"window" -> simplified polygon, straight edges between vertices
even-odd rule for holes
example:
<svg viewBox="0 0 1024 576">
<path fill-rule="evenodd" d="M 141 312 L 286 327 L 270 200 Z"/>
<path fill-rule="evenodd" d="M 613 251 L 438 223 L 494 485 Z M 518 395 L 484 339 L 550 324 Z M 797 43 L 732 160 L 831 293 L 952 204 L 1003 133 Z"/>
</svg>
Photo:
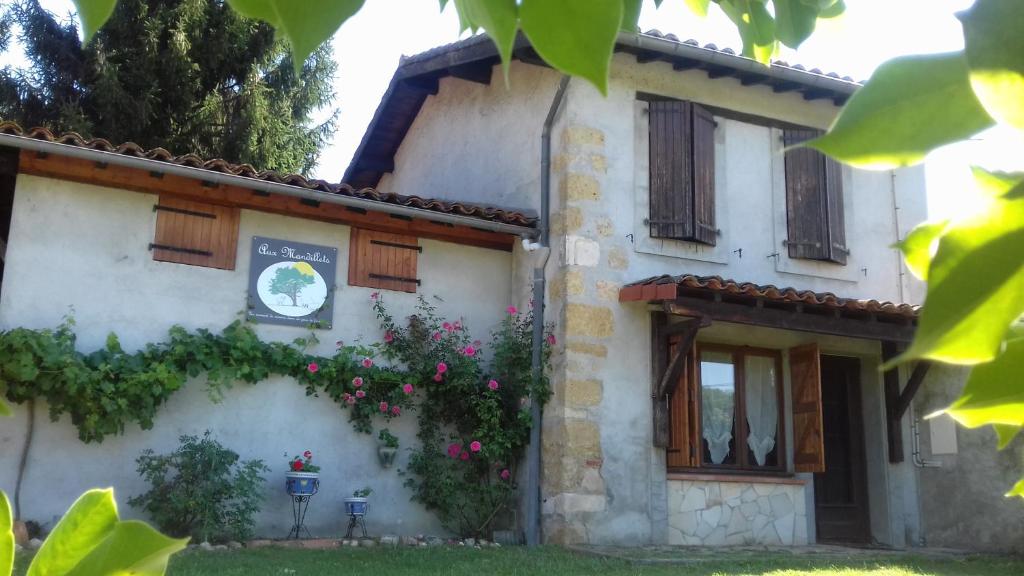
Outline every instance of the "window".
<svg viewBox="0 0 1024 576">
<path fill-rule="evenodd" d="M 416 293 L 420 281 L 417 277 L 417 258 L 423 247 L 418 245 L 418 237 L 381 232 L 357 228 L 352 228 L 350 243 L 349 268 L 349 285 Z"/>
<path fill-rule="evenodd" d="M 715 195 L 714 118 L 708 110 L 694 103 L 683 101 L 652 100 L 649 104 L 649 142 L 650 166 L 649 170 L 650 208 L 648 223 L 651 237 L 692 241 L 715 245 L 717 233 L 714 203 Z"/>
<path fill-rule="evenodd" d="M 239 208 L 202 203 L 161 195 L 154 209 L 157 213 L 154 241 L 149 246 L 153 253 L 153 259 L 159 261 L 233 270 L 236 256 L 239 219 Z"/>
<path fill-rule="evenodd" d="M 668 453 L 668 468 L 712 468 L 726 470 L 785 471 L 784 419 L 781 371 L 781 356 L 778 351 L 746 347 L 700 345 L 693 351 L 680 383 L 670 401 L 671 438 Z"/>
<path fill-rule="evenodd" d="M 841 170 L 840 164 L 815 150 L 807 148 L 796 148 L 785 152 L 785 170 L 788 236 L 786 243 L 790 257 L 827 261 L 846 265 L 848 252 L 846 245 Z M 789 147 L 821 135 L 820 131 L 809 129 L 798 130 L 788 129 L 783 132 L 784 146 Z"/>
</svg>

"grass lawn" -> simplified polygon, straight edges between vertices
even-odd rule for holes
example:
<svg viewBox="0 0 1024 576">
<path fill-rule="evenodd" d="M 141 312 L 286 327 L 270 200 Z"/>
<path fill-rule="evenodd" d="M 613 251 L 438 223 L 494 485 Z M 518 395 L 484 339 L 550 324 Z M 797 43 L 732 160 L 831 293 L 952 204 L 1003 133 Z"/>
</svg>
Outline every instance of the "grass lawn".
<svg viewBox="0 0 1024 576">
<path fill-rule="evenodd" d="M 400 576 L 446 575 L 452 576 L 529 575 L 570 576 L 595 574 L 610 575 L 672 576 L 755 575 L 787 576 L 796 575 L 944 576 L 960 575 L 995 576 L 1024 574 L 1024 560 L 997 557 L 929 558 L 911 556 L 858 554 L 851 556 L 799 556 L 784 552 L 734 553 L 725 550 L 720 554 L 702 555 L 699 561 L 683 564 L 639 564 L 578 554 L 558 548 L 544 548 L 528 552 L 522 548 L 478 550 L 441 547 L 421 549 L 397 548 L 309 550 L 262 548 L 250 550 L 212 552 L 188 551 L 173 557 L 168 574 L 172 576 L 287 576 L 291 575 Z M 15 571 L 16 576 L 23 574 L 28 560 L 22 556 Z"/>
</svg>

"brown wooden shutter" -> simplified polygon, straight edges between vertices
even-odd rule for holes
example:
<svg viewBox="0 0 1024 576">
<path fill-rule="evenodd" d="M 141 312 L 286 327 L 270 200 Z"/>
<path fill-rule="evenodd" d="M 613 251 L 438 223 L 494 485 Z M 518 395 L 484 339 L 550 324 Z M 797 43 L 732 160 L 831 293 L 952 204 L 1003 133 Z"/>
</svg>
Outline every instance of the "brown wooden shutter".
<svg viewBox="0 0 1024 576">
<path fill-rule="evenodd" d="M 232 270 L 235 266 L 240 210 L 236 207 L 230 207 L 191 201 L 165 195 L 161 195 L 155 208 L 157 212 L 156 229 L 151 247 L 154 260 L 168 262 Z"/>
<path fill-rule="evenodd" d="M 687 239 L 694 237 L 694 227 L 692 183 L 691 103 L 682 101 L 651 101 L 649 105 L 650 177 L 650 212 L 649 216 L 650 236 L 654 238 Z"/>
<path fill-rule="evenodd" d="M 676 388 L 669 398 L 669 407 L 670 427 L 669 444 L 666 451 L 668 468 L 696 467 L 696 448 L 693 441 L 699 437 L 695 430 L 696 424 L 696 410 L 695 373 L 696 361 L 695 344 L 691 344 L 690 349 L 683 352 L 684 366 Z M 681 341 L 678 336 L 670 340 L 670 349 L 672 354 Z"/>
<path fill-rule="evenodd" d="M 350 243 L 349 268 L 349 285 L 415 293 L 419 284 L 417 273 L 417 264 L 418 256 L 422 249 L 418 244 L 418 238 L 413 236 L 381 232 L 352 227 Z"/>
<path fill-rule="evenodd" d="M 711 113 L 701 106 L 694 104 L 692 108 L 693 160 L 693 190 L 695 223 L 694 228 L 694 239 L 705 244 L 716 245 L 717 231 L 715 216 L 715 143 L 714 139 L 716 123 Z"/>
<path fill-rule="evenodd" d="M 715 122 L 711 113 L 699 105 L 684 101 L 651 101 L 649 105 L 650 199 L 649 225 L 651 237 L 698 241 L 703 243 L 715 245 L 717 233 L 714 209 L 714 136 Z"/>
<path fill-rule="evenodd" d="M 844 264 L 847 260 L 842 185 L 842 169 L 839 163 L 810 148 L 796 148 L 785 152 L 785 167 L 788 231 L 787 245 L 790 257 L 823 260 Z M 822 135 L 821 131 L 812 129 L 784 130 L 784 145 L 788 147 Z"/>
<path fill-rule="evenodd" d="M 848 251 L 846 244 L 845 225 L 845 217 L 843 204 L 842 171 L 841 164 L 830 158 L 824 157 L 827 204 L 827 228 L 829 253 L 828 260 L 841 264 L 846 264 Z"/>
<path fill-rule="evenodd" d="M 810 344 L 789 349 L 792 402 L 794 445 L 794 463 L 796 472 L 811 472 L 816 473 L 825 471 L 825 462 L 821 397 L 821 383 L 819 350 L 817 344 Z"/>
</svg>

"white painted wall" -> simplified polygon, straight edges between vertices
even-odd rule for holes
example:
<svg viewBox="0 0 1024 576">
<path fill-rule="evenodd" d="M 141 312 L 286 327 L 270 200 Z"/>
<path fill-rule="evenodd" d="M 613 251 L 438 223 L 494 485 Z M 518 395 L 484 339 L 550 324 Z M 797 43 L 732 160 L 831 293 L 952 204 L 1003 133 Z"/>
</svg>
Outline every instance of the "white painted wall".
<svg viewBox="0 0 1024 576">
<path fill-rule="evenodd" d="M 18 180 L 5 274 L 0 292 L 0 328 L 52 328 L 73 310 L 80 351 L 90 351 L 102 346 L 108 332 L 115 331 L 128 351 L 164 338 L 170 325 L 219 330 L 240 316 L 245 308 L 251 237 L 257 235 L 338 247 L 334 329 L 318 332 L 320 353 L 330 353 L 338 340 L 375 342 L 381 338 L 370 304 L 371 289 L 347 286 L 349 227 L 243 210 L 234 272 L 153 261 L 147 249 L 155 228 L 154 195 L 21 175 Z M 114 485 L 123 515 L 137 517 L 125 500 L 147 489 L 136 474 L 134 458 L 146 447 L 162 453 L 176 448 L 178 435 L 211 431 L 225 445 L 245 458 L 262 458 L 270 466 L 258 528 L 260 535 L 284 537 L 291 522 L 291 504 L 283 490 L 286 457 L 310 448 L 323 468 L 321 491 L 310 506 L 307 523 L 314 536 L 336 535 L 344 531 L 341 499 L 367 484 L 374 488 L 368 526 L 371 533 L 441 533 L 433 516 L 414 502 L 395 470 L 381 470 L 376 457 L 376 438 L 353 432 L 347 413 L 327 398 L 306 397 L 303 387 L 284 377 L 252 385 L 236 385 L 219 405 L 209 401 L 202 381 L 190 383 L 159 410 L 153 430 L 143 431 L 130 425 L 125 434 L 96 444 L 83 444 L 67 418 L 51 424 L 45 405 L 37 406 L 35 435 L 22 492 L 23 518 L 51 523 L 84 489 Z M 482 341 L 513 301 L 512 256 L 508 253 L 423 240 L 418 269 L 423 282 L 420 293 L 437 304 L 441 313 L 464 321 Z M 15 417 L 0 419 L 0 489 L 13 493 L 26 422 L 26 409 L 17 406 Z M 306 333 L 302 328 L 256 324 L 257 331 L 263 339 L 289 341 Z M 412 312 L 417 295 L 384 291 L 384 298 L 398 319 Z M 388 425 L 408 447 L 415 441 L 415 412 Z M 396 468 L 403 466 L 408 454 L 402 451 Z"/>
</svg>

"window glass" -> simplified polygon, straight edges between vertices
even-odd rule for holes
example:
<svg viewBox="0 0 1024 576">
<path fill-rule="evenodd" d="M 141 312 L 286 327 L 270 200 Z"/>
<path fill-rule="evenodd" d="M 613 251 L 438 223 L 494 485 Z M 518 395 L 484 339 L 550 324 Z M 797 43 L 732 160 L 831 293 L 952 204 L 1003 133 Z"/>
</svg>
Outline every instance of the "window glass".
<svg viewBox="0 0 1024 576">
<path fill-rule="evenodd" d="M 704 461 L 715 464 L 735 464 L 736 458 L 734 447 L 735 411 L 735 373 L 732 354 L 725 352 L 705 351 L 701 353 L 700 364 L 701 399 L 701 425 L 704 450 Z"/>
<path fill-rule="evenodd" d="M 746 440 L 749 448 L 749 465 L 764 466 L 777 466 L 776 440 L 778 429 L 778 398 L 776 364 L 774 357 L 747 355 L 744 359 L 744 381 L 745 409 L 749 432 Z"/>
</svg>

